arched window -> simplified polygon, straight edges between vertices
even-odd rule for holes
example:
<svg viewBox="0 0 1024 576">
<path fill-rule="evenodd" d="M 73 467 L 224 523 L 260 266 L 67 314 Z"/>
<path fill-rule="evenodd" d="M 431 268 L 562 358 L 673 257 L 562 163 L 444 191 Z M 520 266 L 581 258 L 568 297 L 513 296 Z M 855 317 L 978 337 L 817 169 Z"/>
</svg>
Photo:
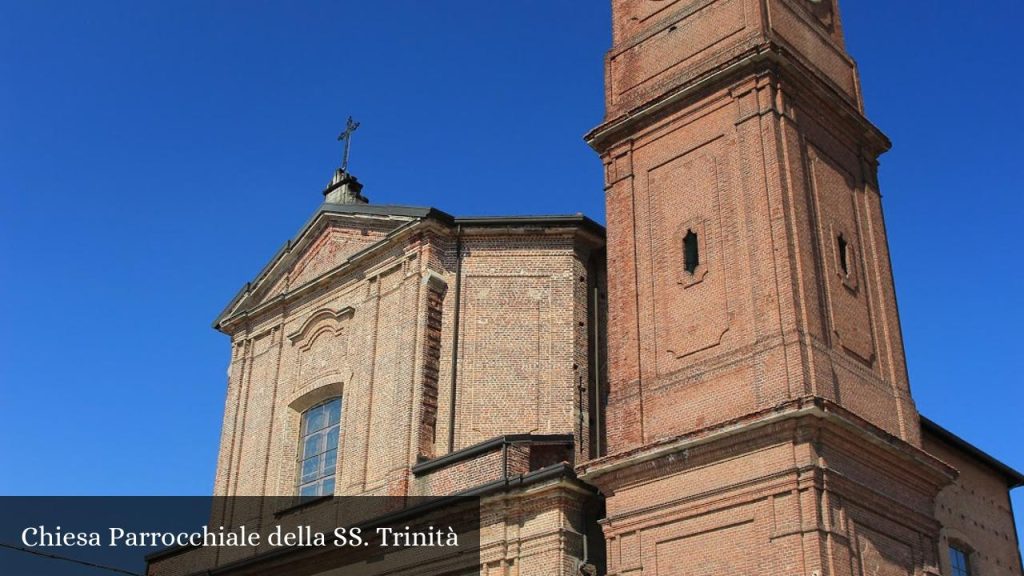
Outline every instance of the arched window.
<svg viewBox="0 0 1024 576">
<path fill-rule="evenodd" d="M 298 487 L 300 497 L 314 497 L 334 494 L 335 474 L 340 430 L 341 398 L 336 397 L 325 401 L 303 412 L 301 417 L 299 459 L 299 472 Z"/>
</svg>

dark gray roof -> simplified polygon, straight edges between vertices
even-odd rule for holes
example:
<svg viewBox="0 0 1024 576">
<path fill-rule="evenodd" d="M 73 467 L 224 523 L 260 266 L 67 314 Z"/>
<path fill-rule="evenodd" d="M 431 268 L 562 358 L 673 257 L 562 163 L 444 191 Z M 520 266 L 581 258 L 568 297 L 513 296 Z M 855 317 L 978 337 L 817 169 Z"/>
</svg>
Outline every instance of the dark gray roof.
<svg viewBox="0 0 1024 576">
<path fill-rule="evenodd" d="M 469 226 L 557 226 L 562 225 L 577 226 L 587 229 L 601 237 L 605 237 L 605 227 L 581 213 L 565 215 L 534 215 L 512 216 L 481 216 L 459 217 L 454 218 L 454 223 Z"/>
<path fill-rule="evenodd" d="M 454 219 L 451 215 L 432 207 L 409 206 L 403 205 L 352 204 L 332 204 L 324 202 L 311 219 L 310 223 L 323 212 L 345 214 L 361 214 L 381 216 L 392 216 L 418 218 L 425 218 L 429 217 L 444 221 L 450 222 Z"/>
<path fill-rule="evenodd" d="M 1024 475 L 1020 472 L 998 460 L 980 449 L 921 414 L 920 418 L 922 430 L 931 434 L 961 450 L 995 470 L 1005 477 L 1010 488 L 1024 486 Z"/>
</svg>

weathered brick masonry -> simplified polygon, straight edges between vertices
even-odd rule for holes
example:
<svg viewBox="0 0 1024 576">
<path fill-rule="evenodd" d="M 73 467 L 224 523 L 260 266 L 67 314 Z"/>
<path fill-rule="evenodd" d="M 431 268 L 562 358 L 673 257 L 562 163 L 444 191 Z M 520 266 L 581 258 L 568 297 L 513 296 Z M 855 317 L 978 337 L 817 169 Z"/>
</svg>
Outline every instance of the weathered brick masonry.
<svg viewBox="0 0 1024 576">
<path fill-rule="evenodd" d="M 877 160 L 890 143 L 864 116 L 856 66 L 846 52 L 836 0 L 622 0 L 613 3 L 613 46 L 606 58 L 606 119 L 587 139 L 601 155 L 606 170 L 609 306 L 608 454 L 579 466 L 582 478 L 600 487 L 606 499 L 608 574 L 785 574 L 789 575 L 936 574 L 949 563 L 937 509 L 964 495 L 955 480 L 963 451 L 943 443 L 922 445 L 920 420 L 910 393 L 877 179 Z M 1003 531 L 979 538 L 1006 538 L 1013 520 L 1008 506 L 972 511 Z M 1002 550 L 1000 566 L 979 557 L 985 573 L 1020 574 L 1019 558 Z M 984 465 L 988 497 L 1020 482 L 1019 474 L 994 474 Z M 986 545 L 960 541 L 982 557 L 997 553 Z"/>
<path fill-rule="evenodd" d="M 606 118 L 587 138 L 604 160 L 608 232 L 583 216 L 456 218 L 435 209 L 367 204 L 355 179 L 339 171 L 325 193 L 328 201 L 217 319 L 216 327 L 231 337 L 232 355 L 215 491 L 219 495 L 295 495 L 302 412 L 328 398 L 342 398 L 335 495 L 483 494 L 481 565 L 391 566 L 388 574 L 617 575 L 951 576 L 949 545 L 967 552 L 972 575 L 1022 575 L 1008 488 L 1022 484 L 1022 476 L 919 416 L 910 393 L 877 178 L 877 161 L 890 143 L 864 116 L 856 65 L 846 52 L 835 0 L 618 0 L 613 3 L 613 46 L 606 58 Z M 149 566 L 152 574 L 190 574 L 212 560 L 195 553 L 157 559 Z M 239 558 L 213 558 L 222 573 L 280 573 L 281 563 L 231 568 Z M 331 564 L 290 565 L 294 574 L 326 572 Z"/>
<path fill-rule="evenodd" d="M 604 228 L 581 216 L 456 218 L 434 209 L 370 205 L 348 193 L 346 203 L 326 203 L 255 280 L 245 287 L 217 320 L 216 327 L 232 337 L 232 359 L 215 491 L 217 495 L 294 495 L 297 489 L 301 413 L 330 397 L 343 398 L 335 493 L 341 495 L 436 495 L 500 490 L 484 499 L 481 556 L 481 573 L 566 574 L 575 571 L 583 555 L 586 525 L 598 553 L 602 544 L 594 512 L 601 509 L 594 489 L 577 480 L 572 465 L 590 456 L 593 392 L 600 370 L 593 347 L 603 345 L 604 269 Z M 186 574 L 213 566 L 230 567 L 241 558 L 193 553 L 164 558 L 150 565 L 153 574 Z M 409 566 L 406 574 L 437 574 L 438 566 Z M 227 511 L 222 521 L 231 523 L 240 512 Z"/>
</svg>

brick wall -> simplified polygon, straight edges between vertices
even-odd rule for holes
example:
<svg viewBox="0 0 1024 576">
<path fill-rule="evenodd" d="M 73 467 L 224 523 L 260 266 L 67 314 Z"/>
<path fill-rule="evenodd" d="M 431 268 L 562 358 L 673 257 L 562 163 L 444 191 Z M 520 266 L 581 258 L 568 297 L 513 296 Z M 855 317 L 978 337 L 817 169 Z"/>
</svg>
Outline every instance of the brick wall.
<svg viewBox="0 0 1024 576">
<path fill-rule="evenodd" d="M 443 574 L 578 576 L 579 559 L 583 558 L 587 526 L 593 526 L 593 493 L 571 477 L 571 472 L 483 496 L 478 512 L 479 524 L 479 556 L 460 550 L 433 549 L 425 553 L 415 550 L 392 550 L 385 556 L 373 548 L 340 550 L 332 547 L 289 551 L 275 549 L 264 543 L 257 547 L 201 548 L 178 550 L 149 562 L 147 572 L 148 576 L 183 576 L 216 573 L 279 573 L 299 576 L 343 572 L 373 575 L 425 576 Z M 263 520 L 290 529 L 295 526 L 311 526 L 315 530 L 330 532 L 339 521 L 338 503 L 326 499 L 305 507 L 281 512 L 271 516 L 264 511 Z M 408 519 L 414 525 L 446 526 L 459 523 L 459 508 L 443 507 Z M 360 509 L 349 502 L 345 508 L 344 521 L 347 526 L 358 525 Z M 249 528 L 267 533 L 265 526 L 250 517 Z M 593 548 L 595 554 L 603 555 L 603 549 Z"/>
<path fill-rule="evenodd" d="M 606 121 L 663 98 L 678 86 L 697 81 L 761 52 L 768 41 L 787 51 L 786 57 L 798 60 L 851 105 L 860 107 L 859 85 L 855 63 L 845 52 L 841 22 L 835 0 L 816 2 L 809 0 L 677 0 L 657 2 L 645 0 L 613 1 L 613 46 L 606 56 Z"/>
<path fill-rule="evenodd" d="M 611 574 L 935 575 L 948 564 L 944 547 L 951 539 L 969 546 L 983 574 L 1021 574 L 1005 484 L 974 457 L 926 435 L 924 442 L 907 378 L 877 178 L 877 158 L 889 148 L 888 139 L 864 118 L 856 67 L 846 52 L 836 0 L 623 0 L 613 4 L 613 46 L 606 58 L 606 121 L 587 136 L 602 157 L 606 178 L 608 246 L 591 226 L 557 219 L 471 219 L 401 214 L 321 214 L 246 294 L 221 327 L 233 339 L 216 494 L 294 494 L 299 414 L 332 395 L 344 398 L 337 494 L 446 494 L 552 471 L 564 460 L 608 497 L 603 504 L 569 473 L 544 487 L 486 501 L 480 574 L 576 574 L 587 541 Z M 564 435 L 572 444 L 487 443 L 492 437 Z M 688 238 L 695 239 L 699 259 L 687 269 Z M 603 540 L 595 535 L 604 505 Z"/>
<path fill-rule="evenodd" d="M 614 337 L 610 342 L 609 450 L 614 451 L 692 431 L 806 395 L 828 398 L 846 405 L 881 428 L 915 445 L 919 443 L 915 407 L 909 393 L 873 157 L 887 145 L 866 121 L 847 118 L 857 110 L 813 91 L 807 77 L 764 63 L 742 74 L 721 78 L 719 90 L 693 88 L 689 98 L 634 125 L 636 133 L 620 144 L 615 134 L 600 144 L 607 171 L 609 306 Z M 683 240 L 694 233 L 699 247 L 699 265 L 691 272 L 684 268 Z"/>
<path fill-rule="evenodd" d="M 335 491 L 338 495 L 447 495 L 520 479 L 564 461 L 570 465 L 590 448 L 591 419 L 601 378 L 592 349 L 603 339 L 603 305 L 603 231 L 576 218 L 561 222 L 497 221 L 458 222 L 444 217 L 354 213 L 335 207 L 319 214 L 232 305 L 218 326 L 231 336 L 232 355 L 215 491 L 217 495 L 295 495 L 301 412 L 330 397 L 342 397 L 342 421 Z M 564 490 L 560 480 L 546 490 L 534 490 L 484 506 L 481 573 L 574 574 L 582 554 L 583 514 L 593 527 L 593 494 L 585 489 Z M 508 442 L 425 472 L 412 473 L 416 467 L 493 438 L 514 434 L 559 435 L 559 440 Z M 154 573 L 176 574 L 210 560 L 204 551 L 156 563 Z M 232 559 L 215 557 L 219 565 Z"/>
<path fill-rule="evenodd" d="M 583 478 L 598 484 L 607 495 L 607 516 L 602 523 L 607 540 L 608 574 L 635 575 L 652 573 L 673 575 L 770 574 L 778 576 L 890 574 L 905 575 L 934 574 L 938 562 L 934 545 L 939 526 L 931 516 L 932 497 L 951 472 L 938 461 L 922 466 L 916 455 L 874 441 L 866 423 L 857 423 L 867 429 L 851 428 L 851 415 L 829 404 L 814 404 L 773 415 L 769 420 L 728 426 L 706 436 L 653 445 L 614 465 L 597 461 L 581 466 Z"/>
<path fill-rule="evenodd" d="M 923 436 L 923 446 L 926 451 L 959 470 L 957 481 L 940 492 L 935 503 L 935 516 L 943 526 L 940 546 L 940 560 L 944 574 L 951 574 L 948 552 L 949 545 L 956 545 L 969 554 L 971 573 L 996 576 L 1021 576 L 1019 545 L 1017 541 L 1012 506 L 1008 492 L 1008 483 L 1016 483 L 1008 479 L 1003 472 L 995 469 L 926 427 Z"/>
<path fill-rule="evenodd" d="M 660 2 L 625 0 L 613 3 L 613 45 L 606 58 L 606 117 L 587 137 L 605 164 L 608 221 L 609 367 L 607 455 L 580 465 L 579 472 L 606 493 L 609 574 L 877 574 L 906 576 L 937 573 L 939 526 L 931 510 L 934 497 L 954 476 L 954 470 L 921 450 L 918 416 L 908 384 L 877 178 L 877 159 L 891 144 L 863 115 L 855 65 L 845 50 L 838 7 L 834 0 L 680 0 Z"/>
</svg>

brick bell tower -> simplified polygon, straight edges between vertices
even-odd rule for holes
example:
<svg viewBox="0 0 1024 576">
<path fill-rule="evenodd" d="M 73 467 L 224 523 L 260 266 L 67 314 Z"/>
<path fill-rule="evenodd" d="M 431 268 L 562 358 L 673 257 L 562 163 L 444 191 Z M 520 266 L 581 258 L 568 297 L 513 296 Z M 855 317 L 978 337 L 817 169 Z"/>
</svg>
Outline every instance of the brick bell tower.
<svg viewBox="0 0 1024 576">
<path fill-rule="evenodd" d="M 956 473 L 921 450 L 919 417 L 910 393 L 877 180 L 877 159 L 891 144 L 865 117 L 855 64 L 846 51 L 836 0 L 614 0 L 613 46 L 606 58 L 606 118 L 586 139 L 602 157 L 606 175 L 609 307 L 607 446 L 601 456 L 579 467 L 583 477 L 601 488 L 607 499 L 606 537 L 609 575 L 936 575 L 938 526 L 933 513 L 934 496 Z"/>
</svg>

